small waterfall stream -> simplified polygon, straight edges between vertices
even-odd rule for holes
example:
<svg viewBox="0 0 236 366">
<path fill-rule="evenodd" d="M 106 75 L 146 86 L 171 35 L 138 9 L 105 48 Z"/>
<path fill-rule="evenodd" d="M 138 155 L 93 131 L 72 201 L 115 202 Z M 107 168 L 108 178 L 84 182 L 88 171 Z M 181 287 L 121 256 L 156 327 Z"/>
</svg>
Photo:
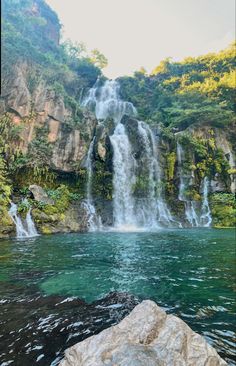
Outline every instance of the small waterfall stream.
<svg viewBox="0 0 236 366">
<path fill-rule="evenodd" d="M 27 213 L 26 218 L 26 225 L 29 238 L 30 237 L 38 236 L 38 233 L 34 222 L 31 215 L 31 208 L 30 208 Z"/>
<path fill-rule="evenodd" d="M 147 196 L 142 204 L 142 208 L 139 210 L 142 212 L 143 222 L 144 227 L 152 227 L 154 228 L 159 226 L 159 224 L 163 224 L 167 226 L 174 221 L 168 208 L 162 196 L 161 177 L 161 172 L 160 165 L 157 158 L 158 156 L 157 140 L 149 126 L 143 121 L 138 121 L 138 130 L 143 142 L 144 148 L 144 154 L 146 158 L 147 165 L 148 171 L 148 189 Z"/>
<path fill-rule="evenodd" d="M 23 221 L 20 216 L 19 216 L 17 211 L 18 207 L 15 203 L 11 202 L 11 206 L 8 212 L 14 223 L 16 227 L 16 230 L 17 238 L 26 238 L 38 236 L 37 230 L 33 221 L 31 214 L 31 208 L 27 211 L 26 219 Z"/>
<path fill-rule="evenodd" d="M 184 151 L 180 143 L 177 141 L 177 154 L 179 170 L 180 181 L 179 190 L 179 194 L 178 196 L 179 200 L 184 202 L 185 206 L 185 215 L 187 220 L 192 227 L 209 227 L 212 221 L 210 209 L 208 201 L 208 192 L 209 182 L 207 176 L 203 180 L 203 185 L 202 204 L 199 214 L 197 210 L 197 205 L 195 201 L 189 199 L 186 195 L 186 191 L 191 184 L 194 177 L 194 172 L 191 172 L 191 174 L 187 174 L 184 170 L 183 165 L 185 160 L 185 156 Z"/>
<path fill-rule="evenodd" d="M 94 145 L 95 141 L 95 137 L 94 137 L 90 144 L 89 149 L 87 155 L 86 163 L 87 173 L 86 197 L 86 201 L 84 203 L 88 216 L 88 221 L 89 231 L 94 231 L 98 230 L 102 228 L 101 218 L 97 215 L 95 206 L 93 201 L 92 192 L 92 187 L 93 169 L 92 162 Z"/>
<path fill-rule="evenodd" d="M 192 179 L 192 174 L 187 174 L 184 170 L 183 165 L 185 160 L 185 156 L 184 151 L 180 143 L 178 141 L 177 143 L 177 154 L 179 171 L 180 181 L 179 190 L 179 194 L 178 196 L 179 200 L 184 202 L 185 208 L 185 215 L 187 220 L 192 227 L 196 227 L 200 226 L 198 215 L 196 209 L 196 203 L 188 198 L 186 195 L 186 191 L 190 184 Z"/>
<path fill-rule="evenodd" d="M 209 181 L 207 177 L 204 177 L 203 182 L 203 198 L 201 210 L 201 215 L 200 220 L 201 226 L 206 227 L 210 227 L 212 222 L 212 220 L 210 208 L 208 200 Z"/>
</svg>

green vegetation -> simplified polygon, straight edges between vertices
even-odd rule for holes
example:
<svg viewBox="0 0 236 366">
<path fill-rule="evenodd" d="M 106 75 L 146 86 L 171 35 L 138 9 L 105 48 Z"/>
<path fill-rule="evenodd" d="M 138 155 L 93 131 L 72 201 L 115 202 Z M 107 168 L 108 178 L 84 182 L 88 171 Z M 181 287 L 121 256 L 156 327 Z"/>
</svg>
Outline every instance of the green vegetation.
<svg viewBox="0 0 236 366">
<path fill-rule="evenodd" d="M 152 122 L 160 122 L 165 126 L 182 130 L 193 124 L 209 124 L 219 127 L 224 127 L 231 124 L 234 120 L 235 102 L 234 98 L 235 78 L 235 68 L 236 64 L 235 53 L 235 44 L 231 44 L 227 49 L 215 54 L 212 53 L 204 56 L 193 58 L 187 58 L 181 62 L 172 62 L 169 58 L 163 61 L 155 68 L 150 76 L 142 72 L 136 72 L 133 77 L 123 77 L 119 79 L 121 86 L 121 92 L 124 99 L 132 102 L 136 106 L 141 117 Z"/>
<path fill-rule="evenodd" d="M 66 120 L 62 127 L 63 130 L 71 131 L 79 126 L 82 135 L 86 135 L 86 128 L 83 124 L 83 115 L 80 104 L 81 98 L 94 83 L 101 74 L 101 69 L 107 65 L 107 59 L 96 49 L 89 54 L 83 44 L 73 44 L 70 40 L 60 44 L 60 24 L 56 13 L 48 6 L 44 0 L 4 0 L 3 7 L 3 17 L 2 38 L 3 42 L 2 55 L 2 89 L 7 95 L 8 88 L 13 81 L 12 77 L 18 73 L 18 66 L 25 74 L 27 87 L 31 95 L 29 100 L 31 104 L 30 113 L 27 117 L 14 121 L 11 109 L 0 117 L 0 206 L 5 215 L 0 215 L 7 217 L 6 212 L 9 205 L 9 200 L 12 185 L 17 196 L 22 194 L 22 190 L 34 183 L 55 191 L 59 195 L 60 189 L 55 188 L 64 182 L 64 176 L 56 173 L 53 169 L 51 162 L 53 144 L 48 141 L 49 128 L 47 124 L 37 125 L 29 142 L 25 141 L 24 131 L 35 122 L 36 113 L 34 103 L 34 94 L 38 86 L 42 85 L 43 89 L 51 91 L 57 100 L 63 100 L 66 108 L 71 111 L 71 117 Z M 85 178 L 81 176 L 81 182 L 73 182 L 75 190 L 74 194 L 64 191 L 65 198 L 56 201 L 52 209 L 37 202 L 37 209 L 62 213 L 68 206 L 64 200 L 71 201 L 73 194 L 75 199 L 82 198 L 81 191 Z M 74 176 L 80 181 L 80 167 L 75 167 Z M 27 209 L 24 204 L 19 204 L 19 212 L 25 213 Z"/>
<path fill-rule="evenodd" d="M 185 168 L 189 171 L 194 171 L 199 186 L 201 181 L 204 176 L 209 176 L 213 177 L 219 173 L 227 188 L 228 181 L 229 177 L 229 171 L 230 167 L 228 162 L 225 157 L 223 152 L 220 148 L 216 147 L 214 132 L 212 129 L 210 129 L 204 133 L 206 137 L 196 137 L 188 133 L 183 134 L 179 139 L 180 143 L 184 146 L 188 153 L 188 162 Z"/>
<path fill-rule="evenodd" d="M 53 200 L 53 204 L 45 204 L 44 202 L 32 200 L 29 199 L 30 204 L 33 208 L 32 212 L 36 223 L 40 225 L 42 229 L 45 234 L 50 234 L 51 232 L 49 228 L 44 224 L 49 224 L 54 225 L 65 219 L 65 212 L 69 209 L 70 204 L 76 201 L 81 200 L 81 196 L 77 193 L 73 192 L 69 190 L 68 186 L 64 185 L 61 185 L 55 189 L 47 189 L 46 191 L 49 197 Z"/>
<path fill-rule="evenodd" d="M 19 61 L 28 63 L 32 69 L 29 79 L 31 93 L 40 80 L 46 80 L 49 85 L 57 84 L 57 90 L 70 96 L 74 96 L 77 101 L 80 97 L 83 89 L 91 87 L 101 73 L 100 69 L 106 66 L 107 62 L 106 58 L 96 49 L 92 51 L 90 56 L 83 44 L 72 44 L 69 40 L 59 45 L 60 30 L 61 26 L 55 12 L 48 6 L 44 0 L 4 0 L 3 13 L 3 31 L 2 35 L 3 45 L 2 65 L 3 83 L 12 70 L 12 66 L 18 63 Z"/>
<path fill-rule="evenodd" d="M 104 199 L 111 200 L 112 198 L 112 174 L 108 169 L 107 171 L 106 165 L 102 162 L 98 160 L 95 162 L 94 177 L 92 184 L 92 188 L 93 194 L 97 197 Z"/>
<path fill-rule="evenodd" d="M 0 151 L 0 226 L 5 226 L 9 225 L 10 222 L 7 213 L 7 207 L 10 201 L 11 187 L 7 178 L 7 174 L 5 162 Z"/>
<path fill-rule="evenodd" d="M 236 203 L 235 198 L 233 194 L 223 193 L 216 193 L 212 195 L 211 196 L 211 207 L 213 218 L 213 226 L 218 227 L 235 227 L 236 225 Z"/>
</svg>

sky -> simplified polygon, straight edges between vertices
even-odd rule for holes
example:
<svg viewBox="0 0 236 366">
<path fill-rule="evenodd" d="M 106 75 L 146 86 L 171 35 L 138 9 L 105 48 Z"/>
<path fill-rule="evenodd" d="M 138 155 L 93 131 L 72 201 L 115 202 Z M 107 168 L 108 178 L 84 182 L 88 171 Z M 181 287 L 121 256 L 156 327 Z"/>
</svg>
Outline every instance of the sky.
<svg viewBox="0 0 236 366">
<path fill-rule="evenodd" d="M 62 31 L 62 38 L 85 43 L 88 50 L 97 49 L 105 55 L 108 60 L 108 66 L 103 70 L 106 77 L 113 78 L 124 75 L 129 75 L 143 67 L 149 72 L 157 66 L 161 60 L 170 57 L 177 61 L 189 56 L 196 56 L 211 52 L 219 51 L 229 45 L 235 39 L 235 0 L 45 0 L 49 5 L 56 11 L 63 26 Z"/>
</svg>

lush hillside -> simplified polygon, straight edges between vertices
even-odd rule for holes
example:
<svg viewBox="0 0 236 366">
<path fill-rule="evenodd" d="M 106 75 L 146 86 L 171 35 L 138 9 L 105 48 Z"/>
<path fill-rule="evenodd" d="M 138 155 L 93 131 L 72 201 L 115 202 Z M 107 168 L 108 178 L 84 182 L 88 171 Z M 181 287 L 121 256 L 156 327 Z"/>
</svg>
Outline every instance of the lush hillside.
<svg viewBox="0 0 236 366">
<path fill-rule="evenodd" d="M 145 74 L 145 71 L 141 72 L 137 72 L 133 78 L 127 77 L 120 78 L 122 95 L 124 99 L 132 102 L 138 109 L 140 116 L 146 120 L 161 122 L 165 126 L 181 130 L 199 121 L 214 124 L 212 125 L 225 127 L 233 122 L 236 108 L 235 101 L 235 82 L 236 74 L 235 43 L 224 50 L 216 54 L 211 53 L 200 57 L 186 59 L 181 62 L 173 62 L 169 59 L 163 61 L 155 68 L 150 76 Z"/>
<path fill-rule="evenodd" d="M 4 212 L 3 226 L 5 222 L 9 223 L 9 219 L 5 211 L 9 203 L 9 198 L 14 189 L 24 188 L 28 183 L 27 176 L 31 176 L 33 181 L 44 183 L 54 180 L 55 175 L 50 166 L 48 158 L 52 153 L 52 146 L 47 142 L 48 126 L 37 126 L 34 132 L 33 140 L 26 143 L 27 138 L 24 131 L 33 120 L 41 107 L 36 102 L 45 102 L 39 94 L 44 92 L 51 95 L 53 108 L 55 104 L 59 104 L 58 109 L 69 111 L 66 116 L 67 130 L 73 129 L 83 121 L 83 114 L 80 107 L 81 98 L 94 83 L 101 74 L 101 68 L 107 63 L 105 58 L 97 49 L 88 54 L 83 44 L 73 44 L 69 41 L 60 44 L 60 24 L 56 13 L 42 0 L 3 0 L 2 55 L 2 81 L 0 135 L 0 164 L 1 208 Z M 19 118 L 20 122 L 13 123 L 14 118 Z"/>
</svg>

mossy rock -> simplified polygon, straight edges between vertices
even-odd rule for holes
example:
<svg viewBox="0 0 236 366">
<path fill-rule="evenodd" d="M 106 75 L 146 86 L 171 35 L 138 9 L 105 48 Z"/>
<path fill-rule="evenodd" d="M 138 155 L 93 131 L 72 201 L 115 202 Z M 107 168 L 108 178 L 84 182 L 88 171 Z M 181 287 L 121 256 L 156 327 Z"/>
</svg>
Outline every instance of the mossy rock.
<svg viewBox="0 0 236 366">
<path fill-rule="evenodd" d="M 40 228 L 40 232 L 43 234 L 48 235 L 53 234 L 53 230 L 49 227 L 47 226 L 43 226 L 41 227 Z"/>
<path fill-rule="evenodd" d="M 227 193 L 216 193 L 211 195 L 210 199 L 210 203 L 213 221 L 213 226 L 217 228 L 228 227 L 235 227 L 236 225 L 236 204 L 235 199 L 233 194 Z"/>
</svg>

